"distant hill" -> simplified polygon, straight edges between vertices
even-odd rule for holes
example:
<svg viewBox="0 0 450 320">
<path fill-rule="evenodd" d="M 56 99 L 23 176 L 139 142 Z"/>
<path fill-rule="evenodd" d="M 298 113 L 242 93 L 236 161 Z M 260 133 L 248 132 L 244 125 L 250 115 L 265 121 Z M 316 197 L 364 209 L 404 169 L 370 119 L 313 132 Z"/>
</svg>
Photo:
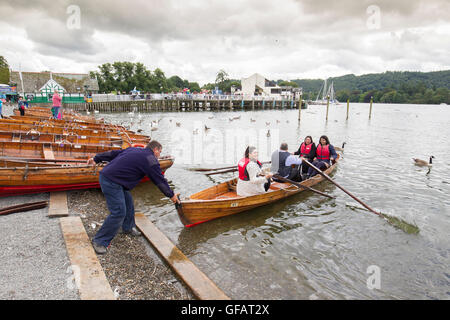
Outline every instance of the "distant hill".
<svg viewBox="0 0 450 320">
<path fill-rule="evenodd" d="M 338 77 L 334 77 L 328 78 L 328 83 L 334 82 L 334 87 L 336 91 L 345 90 L 359 90 L 363 91 L 376 90 L 382 90 L 387 87 L 396 88 L 400 87 L 402 83 L 414 83 L 423 82 L 427 88 L 450 88 L 450 70 L 445 71 L 427 72 L 405 72 L 389 71 L 382 73 L 372 74 L 368 74 L 357 76 L 350 74 Z M 315 91 L 313 92 L 318 92 L 323 84 L 324 79 L 297 79 L 291 81 L 298 83 L 300 87 L 302 87 L 304 92 Z"/>
<path fill-rule="evenodd" d="M 333 81 L 335 90 L 340 101 L 346 100 L 350 97 L 350 101 L 359 102 L 364 102 L 372 96 L 376 102 L 417 103 L 449 103 L 450 89 L 450 70 L 444 71 L 428 72 L 388 71 L 383 73 L 369 74 L 358 76 L 351 74 L 338 77 L 334 77 L 328 78 L 328 85 Z M 296 83 L 303 88 L 304 95 L 308 98 L 314 99 L 323 85 L 323 79 L 297 79 L 291 81 Z M 385 99 L 381 99 L 385 95 Z"/>
</svg>

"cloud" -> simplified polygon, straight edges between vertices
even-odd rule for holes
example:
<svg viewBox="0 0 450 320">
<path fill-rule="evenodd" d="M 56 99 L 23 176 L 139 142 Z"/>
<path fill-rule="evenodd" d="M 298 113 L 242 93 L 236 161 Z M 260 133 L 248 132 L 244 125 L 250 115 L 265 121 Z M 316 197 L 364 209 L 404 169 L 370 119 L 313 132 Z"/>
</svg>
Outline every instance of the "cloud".
<svg viewBox="0 0 450 320">
<path fill-rule="evenodd" d="M 449 43 L 441 40 L 450 36 L 450 2 L 446 0 L 373 0 L 354 1 L 286 0 L 281 3 L 269 0 L 208 0 L 200 1 L 152 0 L 107 1 L 65 0 L 56 2 L 48 0 L 33 1 L 16 0 L 0 3 L 2 30 L 14 30 L 14 38 L 1 33 L 0 41 L 9 43 L 5 48 L 0 48 L 0 55 L 5 55 L 12 66 L 36 68 L 46 67 L 55 71 L 84 72 L 95 69 L 99 64 L 121 60 L 140 61 L 152 69 L 159 67 L 169 76 L 174 74 L 202 83 L 214 81 L 217 70 L 224 69 L 234 78 L 242 78 L 258 72 L 271 79 L 337 76 L 344 73 L 382 72 L 388 69 L 403 70 L 412 69 L 426 71 L 430 68 L 450 68 Z M 77 5 L 80 9 L 80 29 L 67 29 L 67 21 L 70 16 L 67 12 L 68 5 Z M 368 19 L 379 18 L 379 25 L 376 29 L 368 27 Z M 379 17 L 367 9 L 370 5 L 379 7 Z M 19 48 L 19 55 L 9 48 Z M 17 58 L 27 56 L 26 63 Z"/>
</svg>

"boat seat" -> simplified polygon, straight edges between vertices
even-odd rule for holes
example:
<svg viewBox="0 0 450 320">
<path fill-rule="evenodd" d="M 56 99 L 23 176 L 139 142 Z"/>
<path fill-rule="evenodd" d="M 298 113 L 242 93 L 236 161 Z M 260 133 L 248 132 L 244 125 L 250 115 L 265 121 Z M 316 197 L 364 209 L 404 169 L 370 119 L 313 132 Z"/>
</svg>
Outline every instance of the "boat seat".
<svg viewBox="0 0 450 320">
<path fill-rule="evenodd" d="M 45 159 L 49 159 L 54 160 L 55 158 L 51 145 L 44 145 L 43 147 L 43 151 L 44 157 Z"/>
<path fill-rule="evenodd" d="M 235 184 L 231 182 L 227 182 L 228 188 L 230 191 L 236 191 L 236 184 Z"/>
<path fill-rule="evenodd" d="M 13 133 L 12 138 L 12 142 L 20 142 L 21 140 L 21 134 L 19 133 Z"/>
</svg>

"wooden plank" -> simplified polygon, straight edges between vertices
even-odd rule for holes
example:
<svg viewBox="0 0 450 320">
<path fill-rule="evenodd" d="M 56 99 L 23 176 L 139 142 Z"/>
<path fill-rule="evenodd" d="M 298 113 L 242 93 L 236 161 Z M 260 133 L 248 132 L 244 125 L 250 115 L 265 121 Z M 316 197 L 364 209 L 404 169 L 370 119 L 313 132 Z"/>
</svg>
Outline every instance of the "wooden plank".
<svg viewBox="0 0 450 320">
<path fill-rule="evenodd" d="M 68 217 L 60 219 L 61 228 L 65 239 L 67 251 L 72 265 L 72 269 L 76 271 L 75 280 L 79 274 L 78 290 L 81 300 L 115 300 L 114 294 L 93 248 L 83 225 L 80 217 Z"/>
<path fill-rule="evenodd" d="M 68 216 L 67 194 L 64 190 L 63 192 L 51 192 L 50 195 L 50 202 L 49 206 L 48 217 L 64 217 Z"/>
<path fill-rule="evenodd" d="M 137 227 L 141 230 L 144 235 L 175 272 L 185 283 L 192 291 L 196 297 L 202 300 L 231 300 L 229 298 L 173 244 L 146 216 L 138 212 L 135 217 Z"/>
</svg>

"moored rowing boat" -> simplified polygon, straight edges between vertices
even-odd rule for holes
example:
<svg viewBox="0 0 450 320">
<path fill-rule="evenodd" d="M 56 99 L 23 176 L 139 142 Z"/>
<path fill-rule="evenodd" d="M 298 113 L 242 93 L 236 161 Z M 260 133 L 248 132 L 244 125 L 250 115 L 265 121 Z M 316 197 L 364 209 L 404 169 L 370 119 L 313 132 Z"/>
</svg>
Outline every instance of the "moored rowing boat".
<svg viewBox="0 0 450 320">
<path fill-rule="evenodd" d="M 28 163 L 24 166 L 11 168 L 0 168 L 0 196 L 5 196 L 34 193 L 57 191 L 94 188 L 99 188 L 99 181 L 98 183 L 99 173 L 103 167 L 101 166 L 95 166 L 82 165 L 66 167 L 48 165 L 46 166 L 33 166 L 33 163 Z M 160 166 L 163 173 L 172 166 L 175 158 L 169 157 L 159 159 Z M 142 182 L 150 180 L 148 178 L 144 178 Z"/>
</svg>

